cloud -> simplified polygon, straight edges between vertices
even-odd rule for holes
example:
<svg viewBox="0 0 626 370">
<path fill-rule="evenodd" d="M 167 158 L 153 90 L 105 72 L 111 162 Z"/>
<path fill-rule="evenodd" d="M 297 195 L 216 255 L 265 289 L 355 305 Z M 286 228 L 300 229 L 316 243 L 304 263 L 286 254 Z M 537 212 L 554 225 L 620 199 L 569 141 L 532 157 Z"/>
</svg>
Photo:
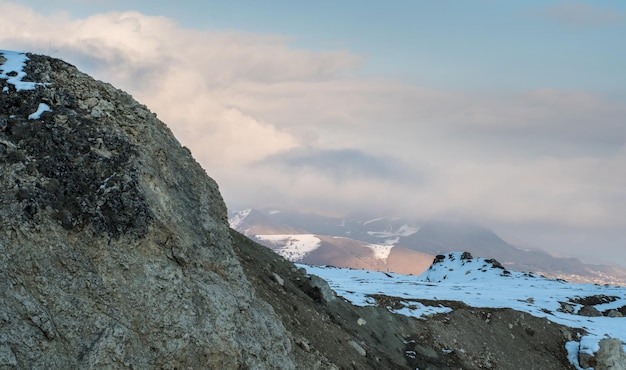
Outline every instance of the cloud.
<svg viewBox="0 0 626 370">
<path fill-rule="evenodd" d="M 358 179 L 376 179 L 393 183 L 405 183 L 409 182 L 415 185 L 419 182 L 419 177 L 409 166 L 399 163 L 397 159 L 371 155 L 357 149 L 297 149 L 273 155 L 253 165 L 263 167 L 267 166 L 280 168 L 293 173 L 312 173 L 328 177 L 338 182 L 343 182 Z"/>
<path fill-rule="evenodd" d="M 125 90 L 157 113 L 217 181 L 228 203 L 249 206 L 289 206 L 328 213 L 344 213 L 361 210 L 426 217 L 451 215 L 494 222 L 523 223 L 542 222 L 584 229 L 626 227 L 626 215 L 620 206 L 625 203 L 626 134 L 624 102 L 584 91 L 561 91 L 547 87 L 518 93 L 465 92 L 429 89 L 400 81 L 350 77 L 364 59 L 344 50 L 314 51 L 293 48 L 288 37 L 237 32 L 187 30 L 166 17 L 147 16 L 137 12 L 112 12 L 75 20 L 62 13 L 46 16 L 12 3 L 0 3 L 0 43 L 6 48 L 52 54 L 76 65 L 82 70 Z"/>
<path fill-rule="evenodd" d="M 626 13 L 618 10 L 602 7 L 591 2 L 578 2 L 570 1 L 547 6 L 540 11 L 540 14 L 544 16 L 570 26 L 583 26 L 592 27 L 618 25 L 626 25 Z"/>
<path fill-rule="evenodd" d="M 328 79 L 343 69 L 358 63 L 359 58 L 346 52 L 312 52 L 292 49 L 287 46 L 288 40 L 282 37 L 230 32 L 199 32 L 180 28 L 168 18 L 147 16 L 136 12 L 116 12 L 96 15 L 80 20 L 71 20 L 61 16 L 45 17 L 26 8 L 10 4 L 3 4 L 0 42 L 13 47 L 45 53 L 51 44 L 56 51 L 55 55 L 77 64 L 91 74 L 127 90 L 158 113 L 160 117 L 170 124 L 181 141 L 190 146 L 207 167 L 237 165 L 256 160 L 260 157 L 296 146 L 297 140 L 270 123 L 258 119 L 222 101 L 220 91 L 239 81 L 250 81 L 267 84 L 288 80 L 302 81 Z"/>
</svg>

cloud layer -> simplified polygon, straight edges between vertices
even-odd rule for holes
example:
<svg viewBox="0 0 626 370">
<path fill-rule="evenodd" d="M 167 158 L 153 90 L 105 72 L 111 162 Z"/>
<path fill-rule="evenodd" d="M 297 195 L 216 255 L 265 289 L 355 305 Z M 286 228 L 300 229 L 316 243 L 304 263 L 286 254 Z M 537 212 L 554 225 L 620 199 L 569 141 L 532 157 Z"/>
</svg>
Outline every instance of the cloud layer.
<svg viewBox="0 0 626 370">
<path fill-rule="evenodd" d="M 421 217 L 463 217 L 491 223 L 548 224 L 593 231 L 626 228 L 626 175 L 626 125 L 622 124 L 626 113 L 625 101 L 584 91 L 562 91 L 543 86 L 531 91 L 490 94 L 428 89 L 399 81 L 350 77 L 364 59 L 348 51 L 314 51 L 292 48 L 289 38 L 273 35 L 184 29 L 168 18 L 148 16 L 135 12 L 98 14 L 78 21 L 63 14 L 42 15 L 26 7 L 0 2 L 0 43 L 4 49 L 29 50 L 62 58 L 89 73 L 127 91 L 159 115 L 219 184 L 228 204 L 239 205 L 292 207 L 337 214 L 365 211 Z M 551 16 L 577 20 L 578 7 L 548 9 Z M 594 13 L 594 20 L 614 17 L 608 14 Z"/>
</svg>

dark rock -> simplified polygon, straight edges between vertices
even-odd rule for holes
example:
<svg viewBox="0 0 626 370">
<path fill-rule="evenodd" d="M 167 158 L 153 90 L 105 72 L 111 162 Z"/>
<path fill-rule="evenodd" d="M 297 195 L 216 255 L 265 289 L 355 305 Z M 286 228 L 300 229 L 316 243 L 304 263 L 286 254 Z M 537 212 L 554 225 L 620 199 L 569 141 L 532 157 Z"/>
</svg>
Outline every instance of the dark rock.
<svg viewBox="0 0 626 370">
<path fill-rule="evenodd" d="M 467 252 L 463 252 L 461 256 L 461 260 L 472 260 L 473 258 L 471 254 L 472 253 Z"/>
<path fill-rule="evenodd" d="M 578 315 L 590 317 L 595 317 L 602 316 L 602 313 L 593 306 L 584 306 L 578 311 Z"/>
<path fill-rule="evenodd" d="M 613 309 L 605 313 L 605 316 L 613 318 L 619 318 L 623 317 L 622 313 L 620 311 Z"/>
<path fill-rule="evenodd" d="M 570 299 L 570 302 L 577 304 L 589 306 L 593 306 L 607 303 L 611 303 L 620 298 L 616 296 L 596 295 L 592 295 L 594 296 L 580 297 Z"/>
<path fill-rule="evenodd" d="M 574 313 L 574 307 L 570 304 L 563 302 L 558 302 L 560 303 L 560 307 L 558 310 L 558 311 L 567 313 L 572 314 Z"/>
<path fill-rule="evenodd" d="M 504 266 L 501 263 L 494 259 L 487 259 L 484 261 L 491 264 L 493 268 L 496 268 L 505 270 Z"/>
</svg>

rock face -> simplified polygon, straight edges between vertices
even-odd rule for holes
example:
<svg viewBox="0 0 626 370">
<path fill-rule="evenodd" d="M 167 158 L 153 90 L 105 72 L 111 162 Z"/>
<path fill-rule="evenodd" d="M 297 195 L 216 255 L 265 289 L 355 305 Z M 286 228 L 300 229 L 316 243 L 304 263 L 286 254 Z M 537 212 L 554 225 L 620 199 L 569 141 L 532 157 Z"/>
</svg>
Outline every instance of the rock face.
<svg viewBox="0 0 626 370">
<path fill-rule="evenodd" d="M 588 368 L 592 368 L 596 370 L 626 370 L 626 354 L 622 348 L 622 344 L 620 340 L 615 338 L 605 338 L 599 341 L 599 350 L 592 355 L 587 353 L 579 353 L 579 360 L 580 366 L 586 369 Z"/>
<path fill-rule="evenodd" d="M 270 306 L 256 297 L 233 251 L 225 207 L 216 185 L 157 117 L 125 93 L 93 79 L 64 62 L 42 56 L 30 55 L 21 67 L 27 77 L 20 77 L 20 71 L 2 71 L 6 77 L 0 80 L 0 256 L 0 367 L 35 368 L 242 368 L 295 368 L 289 336 Z M 20 54 L 4 52 L 0 59 L 5 69 L 15 65 Z M 22 83 L 26 80 L 37 83 L 23 89 Z"/>
</svg>

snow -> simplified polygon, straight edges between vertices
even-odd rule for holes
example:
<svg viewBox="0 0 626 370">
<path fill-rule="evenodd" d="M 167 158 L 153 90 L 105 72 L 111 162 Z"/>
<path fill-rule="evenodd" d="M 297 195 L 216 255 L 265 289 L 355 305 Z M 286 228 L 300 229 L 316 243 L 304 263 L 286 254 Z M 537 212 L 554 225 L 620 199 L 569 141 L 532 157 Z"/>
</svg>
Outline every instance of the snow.
<svg viewBox="0 0 626 370">
<path fill-rule="evenodd" d="M 5 79 L 9 84 L 14 85 L 17 91 L 26 90 L 34 90 L 39 85 L 45 86 L 46 84 L 34 82 L 23 81 L 23 79 L 27 74 L 23 70 L 28 59 L 25 53 L 21 53 L 12 51 L 0 50 L 0 54 L 7 60 L 4 63 L 0 65 L 0 79 Z M 3 88 L 3 92 L 8 92 L 8 88 Z"/>
<path fill-rule="evenodd" d="M 273 245 L 272 250 L 282 256 L 286 259 L 292 261 L 300 261 L 309 253 L 317 249 L 321 244 L 321 240 L 312 234 L 294 234 L 286 235 L 255 235 L 256 238 L 261 241 L 269 242 Z"/>
<path fill-rule="evenodd" d="M 369 244 L 365 244 L 365 247 L 369 248 L 373 251 L 374 255 L 375 258 L 386 261 L 393 247 L 393 245 L 387 245 Z"/>
<path fill-rule="evenodd" d="M 231 228 L 233 229 L 237 229 L 243 222 L 247 216 L 251 213 L 252 209 L 246 209 L 242 211 L 235 212 L 234 216 L 232 217 L 228 220 Z"/>
<path fill-rule="evenodd" d="M 379 217 L 377 218 L 376 218 L 363 222 L 363 225 L 365 225 L 375 222 L 383 220 L 387 218 L 388 217 Z"/>
<path fill-rule="evenodd" d="M 614 302 L 597 305 L 596 308 L 602 311 L 626 306 L 626 288 L 622 287 L 587 284 L 572 284 L 561 280 L 545 278 L 535 274 L 505 270 L 482 258 L 462 259 L 459 252 L 448 254 L 442 262 L 434 264 L 420 276 L 416 276 L 361 270 L 344 269 L 322 266 L 310 266 L 302 265 L 308 273 L 317 275 L 328 281 L 329 285 L 341 296 L 358 306 L 374 305 L 375 301 L 370 295 L 381 294 L 400 298 L 402 307 L 391 311 L 419 318 L 438 313 L 450 312 L 451 308 L 440 306 L 425 306 L 416 301 L 420 299 L 461 301 L 472 307 L 499 308 L 509 308 L 528 313 L 537 317 L 544 317 L 556 323 L 575 328 L 583 328 L 587 333 L 579 341 L 568 345 L 568 350 L 576 345 L 576 353 L 581 352 L 593 353 L 598 350 L 598 344 L 601 339 L 607 337 L 618 338 L 626 344 L 626 317 L 588 317 L 566 312 L 561 307 L 561 302 L 569 304 L 576 312 L 582 305 L 572 303 L 575 299 L 598 295 L 617 297 Z"/>
<path fill-rule="evenodd" d="M 28 116 L 28 119 L 31 120 L 36 120 L 40 119 L 41 114 L 45 112 L 49 112 L 52 110 L 51 109 L 47 104 L 43 103 L 39 103 L 38 109 L 33 113 Z"/>
<path fill-rule="evenodd" d="M 405 224 L 394 230 L 389 226 L 387 230 L 381 231 L 367 231 L 368 235 L 381 239 L 385 239 L 384 244 L 391 246 L 396 245 L 399 241 L 401 237 L 407 237 L 416 233 L 420 228 L 412 226 Z M 379 218 L 377 219 L 370 220 L 363 223 L 365 224 L 377 221 L 384 219 L 385 218 Z"/>
<path fill-rule="evenodd" d="M 570 341 L 565 344 L 565 346 L 567 353 L 567 357 L 570 363 L 578 370 L 585 370 L 580 365 L 578 360 L 578 356 L 580 347 L 580 343 L 575 341 Z"/>
<path fill-rule="evenodd" d="M 116 172 L 113 172 L 113 174 L 104 180 L 100 187 L 99 186 L 99 190 L 106 190 L 107 185 L 110 180 L 116 175 Z"/>
<path fill-rule="evenodd" d="M 419 227 L 414 227 L 407 224 L 405 224 L 399 228 L 397 232 L 398 235 L 405 237 L 407 237 L 414 234 L 419 231 Z"/>
</svg>

